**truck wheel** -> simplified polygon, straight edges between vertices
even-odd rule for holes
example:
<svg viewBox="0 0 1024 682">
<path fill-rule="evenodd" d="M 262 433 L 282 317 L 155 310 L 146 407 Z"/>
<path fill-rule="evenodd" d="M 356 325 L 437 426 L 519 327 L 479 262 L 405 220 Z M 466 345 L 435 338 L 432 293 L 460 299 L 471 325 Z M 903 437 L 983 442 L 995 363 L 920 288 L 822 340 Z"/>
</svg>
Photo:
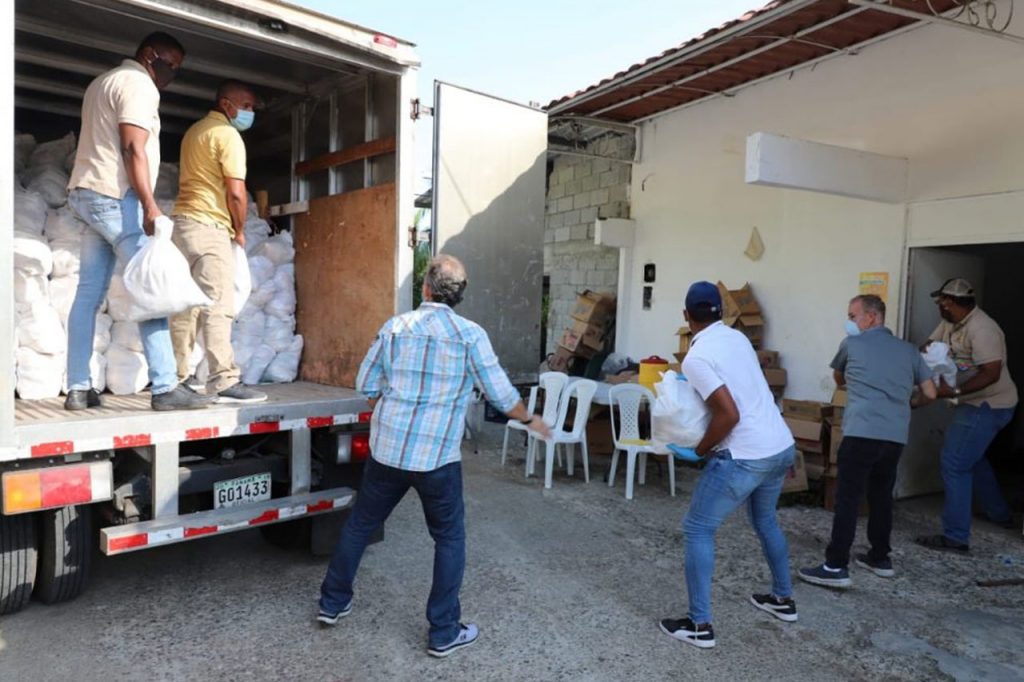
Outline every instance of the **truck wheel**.
<svg viewBox="0 0 1024 682">
<path fill-rule="evenodd" d="M 32 593 L 36 576 L 37 558 L 37 541 L 34 515 L 21 514 L 12 516 L 0 515 L 0 615 L 17 612 L 27 603 Z"/>
<path fill-rule="evenodd" d="M 307 518 L 293 521 L 261 526 L 260 531 L 265 540 L 274 546 L 284 549 L 308 548 L 311 542 L 312 528 L 311 519 Z"/>
<path fill-rule="evenodd" d="M 39 517 L 39 562 L 36 580 L 36 596 L 43 602 L 49 604 L 73 599 L 82 592 L 90 574 L 94 538 L 93 534 L 92 509 L 84 504 L 40 512 Z"/>
</svg>

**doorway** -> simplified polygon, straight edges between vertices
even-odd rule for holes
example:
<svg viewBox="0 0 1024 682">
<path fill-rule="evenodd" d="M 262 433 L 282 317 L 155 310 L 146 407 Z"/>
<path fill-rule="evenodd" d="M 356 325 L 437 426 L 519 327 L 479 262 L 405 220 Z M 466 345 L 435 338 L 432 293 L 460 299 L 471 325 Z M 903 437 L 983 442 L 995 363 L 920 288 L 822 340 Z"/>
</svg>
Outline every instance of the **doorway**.
<svg viewBox="0 0 1024 682">
<path fill-rule="evenodd" d="M 1024 241 L 987 244 L 969 244 L 913 248 L 909 252 L 907 303 L 904 330 L 905 338 L 916 345 L 923 343 L 939 323 L 938 311 L 930 294 L 949 278 L 962 277 L 970 281 L 975 289 L 978 305 L 1000 325 L 1006 338 L 1008 370 L 1018 387 L 1024 387 L 1024 310 L 1017 300 L 1017 292 L 1024 291 Z M 940 492 L 942 487 L 939 465 L 939 453 L 952 412 L 947 402 L 943 400 L 914 411 L 911 423 L 910 438 L 901 461 L 895 494 L 898 498 Z M 1002 431 L 989 449 L 988 456 L 1012 508 L 1019 510 L 1024 502 L 1020 492 L 1024 481 L 1024 411 L 1018 411 L 1013 421 Z"/>
</svg>

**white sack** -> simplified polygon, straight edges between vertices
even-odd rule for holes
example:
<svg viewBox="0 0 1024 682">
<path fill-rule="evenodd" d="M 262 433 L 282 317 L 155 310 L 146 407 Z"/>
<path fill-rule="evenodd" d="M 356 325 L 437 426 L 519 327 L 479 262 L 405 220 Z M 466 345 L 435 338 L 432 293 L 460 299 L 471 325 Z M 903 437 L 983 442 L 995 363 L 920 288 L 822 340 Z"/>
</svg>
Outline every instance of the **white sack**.
<svg viewBox="0 0 1024 682">
<path fill-rule="evenodd" d="M 924 360 L 933 373 L 933 379 L 937 387 L 941 378 L 946 384 L 952 387 L 956 387 L 957 367 L 951 355 L 950 347 L 942 342 L 932 341 L 922 354 Z"/>
<path fill-rule="evenodd" d="M 279 267 L 273 279 L 276 291 L 271 301 L 264 306 L 265 313 L 283 319 L 294 315 L 296 307 L 296 296 L 294 282 L 294 270 L 286 267 Z"/>
<path fill-rule="evenodd" d="M 34 136 L 30 134 L 19 134 L 15 136 L 14 148 L 15 164 L 15 173 L 19 174 L 26 169 L 33 151 L 37 144 Z"/>
<path fill-rule="evenodd" d="M 142 353 L 144 348 L 138 323 L 125 321 L 114 321 L 110 329 L 111 343 L 116 345 L 122 348 L 133 352 Z"/>
<path fill-rule="evenodd" d="M 48 206 L 44 198 L 38 193 L 15 187 L 14 196 L 14 230 L 39 235 L 43 233 L 47 217 Z"/>
<path fill-rule="evenodd" d="M 38 353 L 49 355 L 57 355 L 65 352 L 67 343 L 62 321 L 56 310 L 52 307 L 48 300 L 40 300 L 30 305 L 24 313 L 17 316 L 16 337 L 19 346 L 29 348 Z"/>
<path fill-rule="evenodd" d="M 261 309 L 267 305 L 273 298 L 276 292 L 276 289 L 273 277 L 258 286 L 251 294 L 248 301 L 251 306 L 256 309 Z M 239 315 L 245 314 L 240 311 Z"/>
<path fill-rule="evenodd" d="M 47 242 L 40 236 L 19 231 L 14 231 L 14 267 L 21 270 L 30 275 L 37 275 L 48 276 L 52 273 L 53 263 L 52 252 Z"/>
<path fill-rule="evenodd" d="M 63 355 L 47 355 L 38 353 L 27 347 L 20 347 L 15 352 L 17 380 L 16 389 L 20 398 L 27 400 L 51 398 L 59 396 L 61 389 L 65 367 L 65 359 Z"/>
<path fill-rule="evenodd" d="M 251 337 L 259 339 L 263 337 L 266 330 L 267 316 L 258 310 L 251 310 L 248 308 L 243 309 L 242 313 L 234 323 L 232 332 L 232 336 L 238 336 Z"/>
<path fill-rule="evenodd" d="M 46 301 L 50 299 L 49 286 L 49 281 L 44 275 L 33 275 L 19 269 L 14 269 L 14 299 L 17 304 L 31 304 L 41 301 Z"/>
<path fill-rule="evenodd" d="M 129 320 L 132 304 L 132 300 L 125 287 L 122 275 L 114 273 L 112 276 L 108 290 L 107 297 L 107 308 L 108 312 L 115 322 L 125 321 Z"/>
<path fill-rule="evenodd" d="M 264 372 L 264 381 L 279 383 L 293 382 L 297 377 L 299 364 L 303 347 L 303 339 L 302 335 L 296 335 L 288 348 L 277 355 Z"/>
<path fill-rule="evenodd" d="M 266 331 L 264 335 L 264 343 L 272 348 L 277 352 L 285 351 L 292 343 L 295 327 L 295 317 L 290 317 L 285 319 L 269 316 L 266 323 Z"/>
<path fill-rule="evenodd" d="M 74 154 L 77 144 L 74 132 L 69 132 L 63 138 L 39 144 L 32 151 L 28 165 L 29 169 L 36 169 L 42 167 L 51 167 L 63 170 L 68 170 L 67 162 L 69 155 Z"/>
<path fill-rule="evenodd" d="M 57 312 L 66 330 L 67 322 L 76 296 L 79 279 L 77 275 L 60 277 L 49 280 L 49 295 L 51 304 Z"/>
<path fill-rule="evenodd" d="M 138 321 L 168 317 L 193 307 L 211 305 L 212 301 L 201 291 L 192 278 L 187 260 L 171 241 L 173 222 L 164 215 L 156 219 L 155 233 L 131 259 L 125 267 L 123 278 L 125 286 L 133 302 L 128 316 L 131 321 Z"/>
<path fill-rule="evenodd" d="M 86 223 L 80 220 L 69 206 L 65 206 L 58 209 L 49 209 L 46 214 L 45 223 L 43 229 L 43 233 L 50 242 L 68 240 L 80 240 L 82 234 L 87 227 Z"/>
<path fill-rule="evenodd" d="M 65 205 L 67 201 L 67 185 L 70 177 L 60 168 L 46 166 L 33 170 L 28 171 L 28 180 L 25 187 L 30 191 L 39 193 L 50 207 L 57 208 Z"/>
<path fill-rule="evenodd" d="M 236 242 L 232 242 L 232 251 L 234 258 L 234 304 L 233 313 L 236 317 L 244 306 L 252 291 L 252 280 L 248 261 L 245 250 Z"/>
<path fill-rule="evenodd" d="M 73 237 L 50 241 L 53 262 L 52 269 L 52 276 L 56 278 L 72 276 L 77 276 L 80 268 L 81 237 Z"/>
<path fill-rule="evenodd" d="M 290 232 L 283 232 L 268 239 L 261 244 L 253 251 L 254 255 L 260 255 L 265 257 L 276 265 L 282 265 L 293 261 L 295 254 L 292 238 Z"/>
<path fill-rule="evenodd" d="M 275 265 L 267 257 L 256 255 L 248 259 L 252 285 L 254 288 L 268 281 L 272 280 L 275 270 Z"/>
<path fill-rule="evenodd" d="M 241 379 L 242 383 L 250 385 L 258 384 L 262 379 L 264 373 L 271 362 L 275 358 L 276 354 L 274 350 L 268 346 L 262 345 L 254 352 L 242 372 Z"/>
<path fill-rule="evenodd" d="M 105 354 L 112 342 L 112 318 L 105 314 L 101 313 L 96 316 L 96 322 L 93 347 L 94 353 Z M 104 369 L 106 364 L 104 360 Z"/>
<path fill-rule="evenodd" d="M 710 420 L 710 414 L 704 402 L 690 383 L 672 370 L 662 373 L 662 381 L 654 385 L 657 398 L 651 410 L 652 426 L 652 440 L 659 445 L 672 444 L 690 448 L 695 447 L 703 438 Z"/>
<path fill-rule="evenodd" d="M 142 353 L 131 351 L 113 343 L 108 349 L 106 354 L 107 366 L 106 376 L 108 389 L 116 395 L 125 395 L 137 393 L 144 389 L 149 382 L 148 375 L 148 366 Z"/>
</svg>

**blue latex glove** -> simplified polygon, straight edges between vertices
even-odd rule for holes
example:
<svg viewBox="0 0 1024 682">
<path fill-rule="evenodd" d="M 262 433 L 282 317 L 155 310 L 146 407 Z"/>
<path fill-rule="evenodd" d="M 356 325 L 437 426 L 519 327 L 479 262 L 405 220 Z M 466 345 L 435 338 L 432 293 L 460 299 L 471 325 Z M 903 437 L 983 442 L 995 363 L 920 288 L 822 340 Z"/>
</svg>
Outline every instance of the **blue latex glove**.
<svg viewBox="0 0 1024 682">
<path fill-rule="evenodd" d="M 696 453 L 695 449 L 683 447 L 672 444 L 667 444 L 667 449 L 672 452 L 676 459 L 687 462 L 694 463 L 702 461 L 702 457 Z"/>
</svg>

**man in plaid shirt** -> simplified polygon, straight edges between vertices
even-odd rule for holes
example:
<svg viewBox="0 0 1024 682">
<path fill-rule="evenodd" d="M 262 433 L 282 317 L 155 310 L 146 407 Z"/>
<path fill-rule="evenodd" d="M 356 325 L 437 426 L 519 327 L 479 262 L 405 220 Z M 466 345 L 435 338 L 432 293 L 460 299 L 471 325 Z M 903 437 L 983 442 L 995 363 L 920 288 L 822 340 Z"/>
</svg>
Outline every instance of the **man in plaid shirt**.
<svg viewBox="0 0 1024 682">
<path fill-rule="evenodd" d="M 371 458 L 367 461 L 360 490 L 322 584 L 318 622 L 333 626 L 351 612 L 354 579 L 368 541 L 411 487 L 418 493 L 435 547 L 433 582 L 425 613 L 430 624 L 428 654 L 441 658 L 477 640 L 478 627 L 461 623 L 459 595 L 465 564 L 465 540 L 461 461 L 461 445 L 467 408 L 473 386 L 479 387 L 494 406 L 546 437 L 551 434 L 539 416 L 529 414 L 497 360 L 486 333 L 480 326 L 454 313 L 452 308 L 462 300 L 467 278 L 461 261 L 442 254 L 430 262 L 424 279 L 422 304 L 417 310 L 392 318 L 383 326 L 359 369 L 356 388 L 367 395 L 375 409 L 371 423 Z"/>
</svg>

